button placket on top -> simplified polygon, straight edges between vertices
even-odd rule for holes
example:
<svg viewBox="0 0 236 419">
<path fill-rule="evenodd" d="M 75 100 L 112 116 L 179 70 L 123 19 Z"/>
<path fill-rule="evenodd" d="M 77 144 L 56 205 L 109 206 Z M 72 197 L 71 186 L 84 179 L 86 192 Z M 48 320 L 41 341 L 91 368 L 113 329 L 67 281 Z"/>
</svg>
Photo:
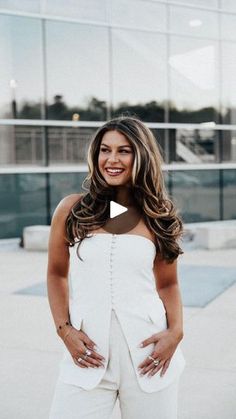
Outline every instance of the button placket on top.
<svg viewBox="0 0 236 419">
<path fill-rule="evenodd" d="M 114 233 L 112 236 L 111 248 L 110 253 L 110 283 L 111 297 L 111 301 L 112 309 L 114 309 L 114 286 L 113 269 L 113 265 L 114 257 L 113 259 L 114 254 L 113 252 L 115 248 L 115 244 L 116 236 Z"/>
</svg>

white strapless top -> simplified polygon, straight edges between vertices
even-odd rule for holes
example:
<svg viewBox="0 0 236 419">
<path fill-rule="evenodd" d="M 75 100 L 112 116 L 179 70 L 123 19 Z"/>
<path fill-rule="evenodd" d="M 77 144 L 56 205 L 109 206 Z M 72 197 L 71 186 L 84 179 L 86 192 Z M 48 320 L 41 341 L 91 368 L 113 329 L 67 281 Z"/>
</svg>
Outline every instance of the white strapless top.
<svg viewBox="0 0 236 419">
<path fill-rule="evenodd" d="M 111 310 L 115 310 L 128 344 L 139 384 L 142 389 L 147 392 L 156 391 L 170 385 L 182 371 L 186 364 L 179 345 L 172 358 L 169 368 L 163 377 L 156 373 L 151 379 L 139 376 L 137 369 L 138 365 L 153 351 L 154 343 L 142 349 L 138 348 L 138 344 L 143 340 L 158 332 L 167 328 L 167 319 L 164 305 L 157 292 L 153 269 L 156 252 L 155 244 L 149 239 L 143 236 L 134 234 L 124 234 L 96 233 L 83 240 L 79 248 L 79 254 L 84 261 L 79 260 L 76 252 L 78 244 L 70 249 L 70 271 L 69 280 L 70 302 L 70 316 L 73 326 L 85 332 L 101 349 L 101 353 L 108 362 L 109 333 Z M 65 346 L 63 359 L 60 366 L 61 377 L 65 382 L 77 385 L 87 389 L 93 388 L 101 381 L 106 369 L 84 369 L 75 365 L 66 347 Z"/>
<path fill-rule="evenodd" d="M 135 312 L 146 302 L 148 306 L 151 302 L 157 301 L 158 295 L 155 286 L 155 279 L 153 271 L 153 265 L 156 253 L 155 245 L 151 240 L 139 235 L 97 233 L 83 240 L 79 248 L 79 253 L 83 260 L 82 262 L 78 257 L 76 252 L 78 244 L 70 249 L 70 274 L 71 296 L 72 300 L 79 300 L 80 309 L 93 310 L 99 311 L 99 307 L 104 304 L 104 299 L 107 299 L 110 307 L 118 311 L 122 310 L 126 311 L 127 304 L 133 306 Z M 158 304 L 163 305 L 160 300 Z"/>
</svg>

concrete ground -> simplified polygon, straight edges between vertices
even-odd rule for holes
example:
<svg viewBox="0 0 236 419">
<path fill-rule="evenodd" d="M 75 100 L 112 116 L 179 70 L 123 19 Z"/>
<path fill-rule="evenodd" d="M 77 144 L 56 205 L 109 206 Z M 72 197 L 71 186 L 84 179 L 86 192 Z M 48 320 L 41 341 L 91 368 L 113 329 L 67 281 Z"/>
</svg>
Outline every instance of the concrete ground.
<svg viewBox="0 0 236 419">
<path fill-rule="evenodd" d="M 61 358 L 63 344 L 56 334 L 47 298 L 40 291 L 29 294 L 25 291 L 33 286 L 36 291 L 41 283 L 45 286 L 47 254 L 38 252 L 28 252 L 18 248 L 14 241 L 0 242 L 0 316 L 0 343 L 0 419 L 47 419 L 58 371 L 58 364 Z M 232 280 L 228 285 L 224 283 L 217 295 L 211 294 L 207 304 L 188 307 L 186 302 L 184 306 L 184 338 L 181 345 L 187 364 L 180 383 L 179 400 L 179 419 L 236 419 L 236 283 Z M 194 266 L 214 267 L 212 282 L 217 281 L 217 267 L 225 269 L 225 277 L 235 269 L 236 280 L 236 249 L 208 251 L 188 248 L 179 259 L 180 273 L 182 268 L 192 267 L 188 272 L 194 271 Z M 117 401 L 113 414 L 112 419 L 120 419 L 119 405 Z M 202 292 L 203 285 L 199 273 L 199 286 Z M 189 284 L 185 281 L 184 288 Z"/>
</svg>

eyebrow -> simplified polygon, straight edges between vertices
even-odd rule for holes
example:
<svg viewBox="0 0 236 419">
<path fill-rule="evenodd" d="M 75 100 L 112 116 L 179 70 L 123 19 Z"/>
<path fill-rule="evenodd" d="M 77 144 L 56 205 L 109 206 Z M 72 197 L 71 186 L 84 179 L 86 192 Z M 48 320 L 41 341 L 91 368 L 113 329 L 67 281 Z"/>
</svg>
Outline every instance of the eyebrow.
<svg viewBox="0 0 236 419">
<path fill-rule="evenodd" d="M 130 145 L 122 145 L 117 148 L 120 148 L 127 147 L 132 148 Z M 105 146 L 109 148 L 111 148 L 109 146 L 104 143 L 101 143 L 101 146 Z"/>
</svg>

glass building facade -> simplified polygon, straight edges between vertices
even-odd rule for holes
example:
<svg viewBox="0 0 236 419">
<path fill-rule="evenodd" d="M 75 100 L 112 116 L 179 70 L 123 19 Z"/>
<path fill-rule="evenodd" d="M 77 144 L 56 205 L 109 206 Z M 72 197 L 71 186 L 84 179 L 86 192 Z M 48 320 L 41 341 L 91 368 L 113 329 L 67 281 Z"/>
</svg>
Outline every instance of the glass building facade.
<svg viewBox="0 0 236 419">
<path fill-rule="evenodd" d="M 81 185 L 87 171 L 86 155 L 92 133 L 107 119 L 122 114 L 137 115 L 151 128 L 161 148 L 165 162 L 164 168 L 168 190 L 178 206 L 185 222 L 236 218 L 236 6 L 233 0 L 190 0 L 186 1 L 130 0 L 23 0 L 19 2 L 12 0 L 0 0 L 0 216 L 0 238 L 20 236 L 24 225 L 49 223 L 51 215 L 58 201 L 67 194 L 81 191 Z"/>
</svg>

